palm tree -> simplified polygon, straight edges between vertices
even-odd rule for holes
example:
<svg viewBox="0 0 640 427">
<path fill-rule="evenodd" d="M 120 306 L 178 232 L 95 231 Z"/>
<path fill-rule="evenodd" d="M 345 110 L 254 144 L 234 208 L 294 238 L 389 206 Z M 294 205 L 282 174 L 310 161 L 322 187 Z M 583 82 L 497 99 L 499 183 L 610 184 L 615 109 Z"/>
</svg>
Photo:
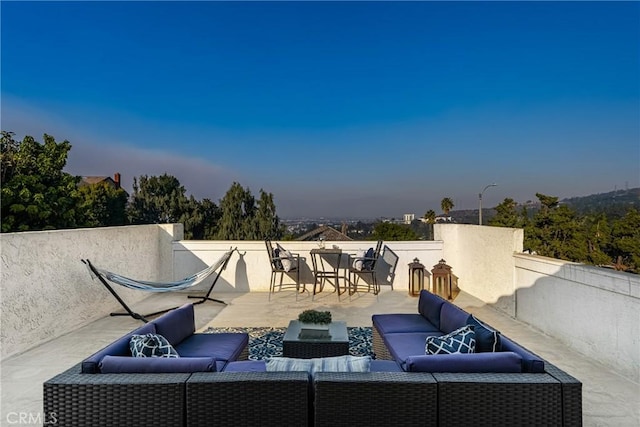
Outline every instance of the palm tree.
<svg viewBox="0 0 640 427">
<path fill-rule="evenodd" d="M 435 211 L 434 211 L 430 209 L 430 210 L 427 211 L 423 217 L 428 224 L 434 224 L 435 222 L 436 215 Z"/>
<path fill-rule="evenodd" d="M 441 203 L 441 207 L 445 215 L 448 216 L 450 211 L 454 206 L 452 199 L 446 197 L 442 199 Z"/>
</svg>

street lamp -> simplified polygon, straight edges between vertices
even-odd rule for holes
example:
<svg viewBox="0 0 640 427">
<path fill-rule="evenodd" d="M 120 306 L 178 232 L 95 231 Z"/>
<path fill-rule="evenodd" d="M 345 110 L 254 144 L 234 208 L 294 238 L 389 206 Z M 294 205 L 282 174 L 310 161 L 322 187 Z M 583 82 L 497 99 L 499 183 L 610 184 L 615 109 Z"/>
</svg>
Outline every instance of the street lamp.
<svg viewBox="0 0 640 427">
<path fill-rule="evenodd" d="M 495 183 L 485 186 L 484 189 L 479 194 L 479 225 L 482 225 L 482 197 L 484 192 L 490 187 L 493 187 L 498 185 Z"/>
</svg>

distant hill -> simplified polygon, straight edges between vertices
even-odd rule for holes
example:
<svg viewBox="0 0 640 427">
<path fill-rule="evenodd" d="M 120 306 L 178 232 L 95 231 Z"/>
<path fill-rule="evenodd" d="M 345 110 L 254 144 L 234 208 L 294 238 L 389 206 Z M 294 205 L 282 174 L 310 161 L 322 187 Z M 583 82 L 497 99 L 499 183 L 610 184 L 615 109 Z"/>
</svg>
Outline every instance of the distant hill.
<svg viewBox="0 0 640 427">
<path fill-rule="evenodd" d="M 560 200 L 560 203 L 565 204 L 573 209 L 579 216 L 604 213 L 610 218 L 618 218 L 624 216 L 627 211 L 630 207 L 634 207 L 640 211 L 640 188 L 634 188 L 626 190 L 621 190 L 578 197 L 567 198 Z M 472 209 L 470 210 L 452 210 L 450 214 L 456 223 L 469 224 L 478 224 L 478 209 Z M 539 208 L 540 204 L 537 202 L 530 203 L 518 204 L 518 210 L 526 205 L 529 215 L 533 215 Z M 483 208 L 483 223 L 486 224 L 496 213 L 494 208 Z"/>
<path fill-rule="evenodd" d="M 631 206 L 640 210 L 640 188 L 632 188 L 634 189 L 612 191 L 612 192 L 596 194 L 582 197 L 574 197 L 561 200 L 561 202 L 569 206 L 581 215 L 604 213 L 608 216 L 612 216 L 619 217 L 624 215 Z"/>
</svg>

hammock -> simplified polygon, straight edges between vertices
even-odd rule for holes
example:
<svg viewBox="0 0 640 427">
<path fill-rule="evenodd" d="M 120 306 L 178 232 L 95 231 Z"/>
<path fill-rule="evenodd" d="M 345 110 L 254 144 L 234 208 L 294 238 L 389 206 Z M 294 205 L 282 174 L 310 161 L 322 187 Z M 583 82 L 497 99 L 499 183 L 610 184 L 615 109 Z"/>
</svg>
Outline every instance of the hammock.
<svg viewBox="0 0 640 427">
<path fill-rule="evenodd" d="M 222 272 L 226 267 L 230 259 L 232 254 L 237 248 L 232 248 L 223 254 L 215 263 L 199 272 L 178 281 L 172 282 L 159 282 L 143 281 L 129 278 L 122 275 L 97 268 L 87 259 L 82 260 L 89 270 L 93 278 L 97 277 L 101 282 L 119 302 L 127 312 L 125 313 L 111 313 L 111 316 L 117 316 L 128 315 L 136 319 L 146 322 L 149 321 L 145 318 L 161 314 L 177 307 L 174 307 L 145 315 L 141 315 L 132 311 L 115 291 L 107 282 L 107 280 L 111 282 L 130 289 L 139 290 L 147 292 L 171 292 L 186 289 L 196 285 L 202 282 L 219 269 L 218 275 L 217 275 L 205 296 L 189 296 L 187 297 L 201 299 L 193 304 L 199 304 L 208 300 L 221 303 L 227 305 L 223 301 L 211 298 L 209 296 Z"/>
<path fill-rule="evenodd" d="M 175 282 L 156 282 L 144 281 L 133 279 L 111 272 L 98 268 L 94 268 L 97 272 L 108 280 L 112 282 L 130 289 L 139 290 L 149 292 L 170 292 L 179 290 L 183 290 L 196 285 L 200 283 L 224 264 L 231 255 L 233 250 L 227 252 L 212 265 L 197 273 Z"/>
</svg>

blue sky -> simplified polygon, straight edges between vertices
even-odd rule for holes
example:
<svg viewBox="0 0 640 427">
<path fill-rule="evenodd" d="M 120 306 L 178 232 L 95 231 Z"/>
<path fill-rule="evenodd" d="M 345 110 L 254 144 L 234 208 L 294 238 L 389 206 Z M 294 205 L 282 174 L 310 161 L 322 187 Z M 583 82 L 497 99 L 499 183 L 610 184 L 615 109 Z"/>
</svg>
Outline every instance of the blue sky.
<svg viewBox="0 0 640 427">
<path fill-rule="evenodd" d="M 428 208 L 440 213 L 440 199 L 450 196 L 458 209 L 478 208 L 478 194 L 486 184 L 499 183 L 484 194 L 484 206 L 493 206 L 508 196 L 520 202 L 535 200 L 536 191 L 562 198 L 640 186 L 640 2 L 24 2 L 1 2 L 1 127 L 21 137 L 31 135 L 41 141 L 44 132 L 73 143 L 66 170 L 75 175 L 123 175 L 124 186 L 130 188 L 134 176 L 168 173 L 177 177 L 190 194 L 218 202 L 234 180 L 258 194 L 261 188 L 274 194 L 279 216 L 331 216 L 396 217 L 412 212 L 421 217 Z"/>
</svg>

